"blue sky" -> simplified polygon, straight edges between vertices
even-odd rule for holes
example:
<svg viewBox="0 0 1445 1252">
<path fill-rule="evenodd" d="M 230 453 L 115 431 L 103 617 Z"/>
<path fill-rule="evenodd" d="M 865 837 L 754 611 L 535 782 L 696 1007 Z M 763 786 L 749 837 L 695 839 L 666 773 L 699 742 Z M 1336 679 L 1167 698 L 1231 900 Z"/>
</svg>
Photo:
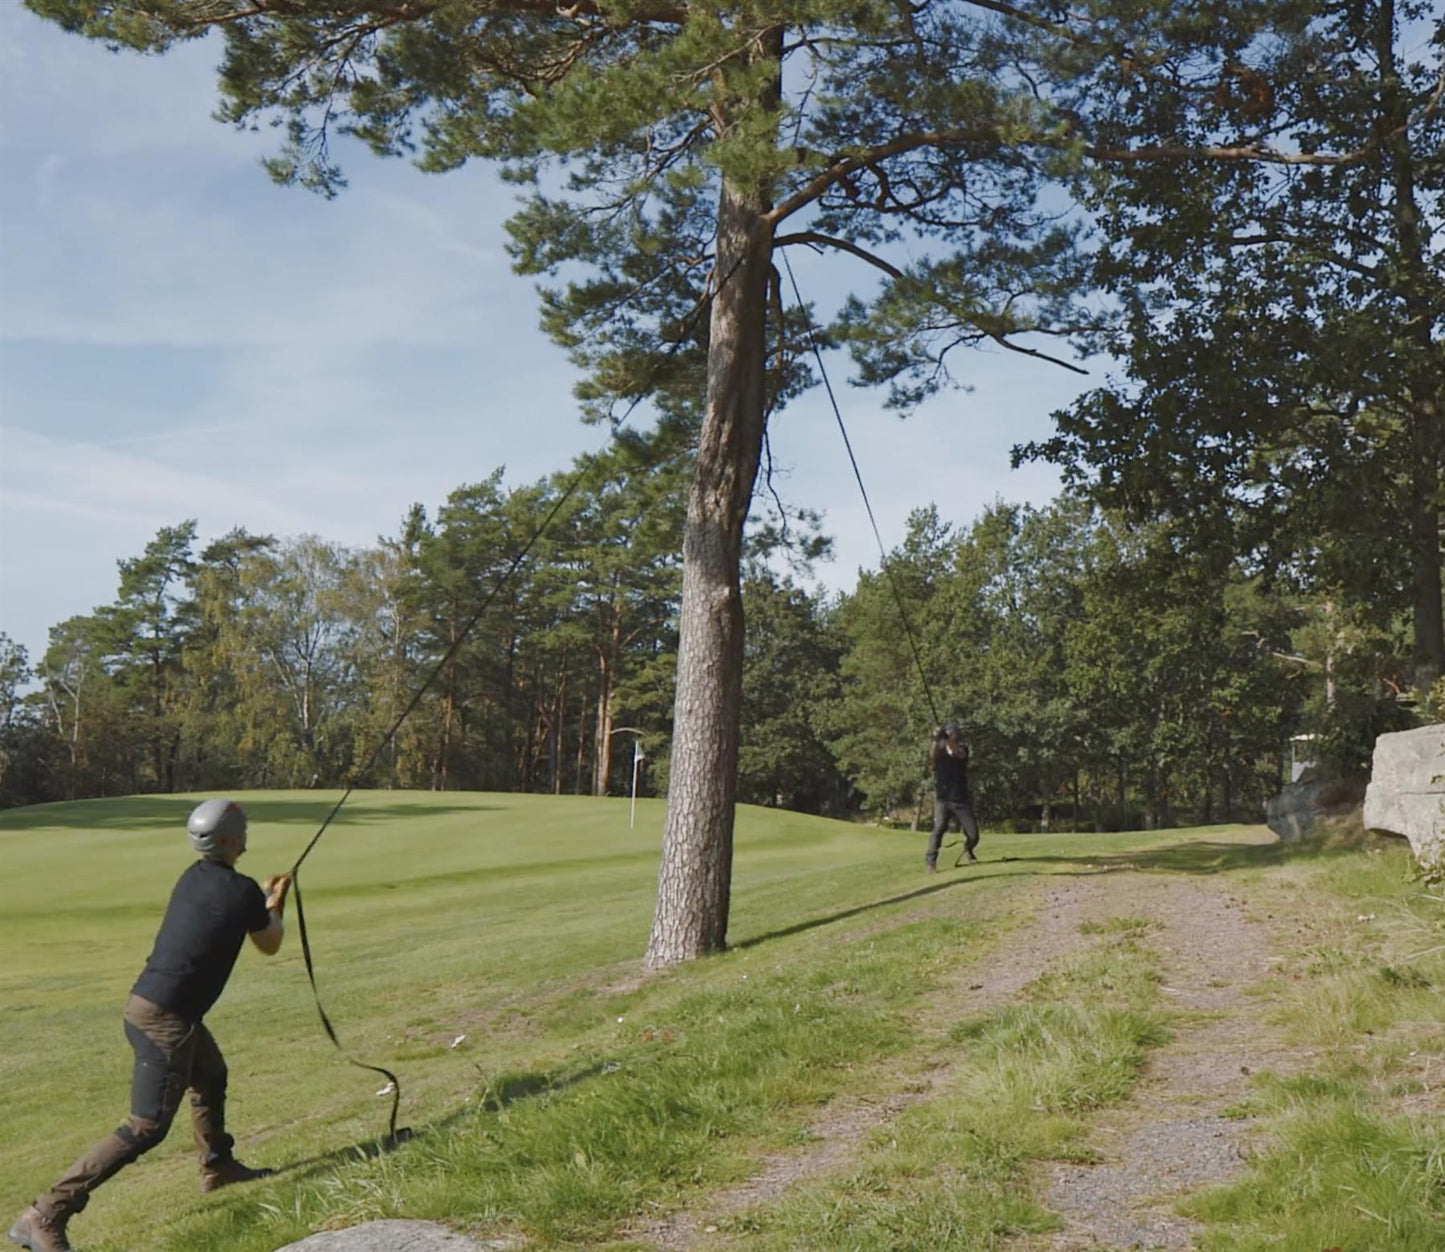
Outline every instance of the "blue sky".
<svg viewBox="0 0 1445 1252">
<path fill-rule="evenodd" d="M 12 0 L 0 1 L 0 628 L 40 659 L 50 625 L 113 599 L 118 559 L 138 554 L 159 527 L 197 517 L 203 541 L 237 526 L 282 535 L 313 533 L 356 546 L 393 531 L 413 500 L 433 511 L 452 489 L 506 465 L 509 482 L 534 481 L 604 439 L 577 419 L 570 363 L 538 330 L 533 282 L 510 273 L 501 228 L 516 195 L 481 164 L 440 177 L 343 149 L 350 186 L 335 202 L 273 186 L 256 163 L 272 136 L 242 134 L 213 121 L 215 47 L 196 43 L 157 59 L 115 54 L 43 23 Z M 908 511 L 932 500 L 946 519 L 964 525 L 995 498 L 1045 502 L 1058 484 L 1047 466 L 1009 471 L 1009 447 L 1049 431 L 1049 414 L 1094 382 L 999 350 L 957 362 L 970 391 L 945 394 L 904 423 L 881 408 L 881 396 L 842 385 L 850 370 L 841 356 L 828 362 L 887 544 L 899 542 Z M 821 510 L 837 554 L 818 574 L 829 587 L 848 587 L 878 556 L 826 399 L 819 390 L 777 417 L 771 436 L 787 501 Z M 805 253 L 793 259 L 804 294 L 821 306 L 873 272 L 849 261 L 826 268 Z"/>
</svg>

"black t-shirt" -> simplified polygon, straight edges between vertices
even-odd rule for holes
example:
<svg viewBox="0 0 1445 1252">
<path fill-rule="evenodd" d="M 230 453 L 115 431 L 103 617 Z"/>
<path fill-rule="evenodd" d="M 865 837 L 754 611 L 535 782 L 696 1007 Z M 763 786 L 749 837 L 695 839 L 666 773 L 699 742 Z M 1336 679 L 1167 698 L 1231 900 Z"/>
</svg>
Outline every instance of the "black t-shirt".
<svg viewBox="0 0 1445 1252">
<path fill-rule="evenodd" d="M 270 920 L 263 892 L 254 880 L 219 862 L 198 860 L 181 875 L 173 891 L 150 957 L 132 992 L 189 1021 L 200 1021 L 223 991 L 247 933 L 266 929 Z"/>
<path fill-rule="evenodd" d="M 967 772 L 967 752 L 965 748 L 959 756 L 950 755 L 941 745 L 935 755 L 934 763 L 936 799 L 953 802 L 966 802 L 970 800 Z"/>
</svg>

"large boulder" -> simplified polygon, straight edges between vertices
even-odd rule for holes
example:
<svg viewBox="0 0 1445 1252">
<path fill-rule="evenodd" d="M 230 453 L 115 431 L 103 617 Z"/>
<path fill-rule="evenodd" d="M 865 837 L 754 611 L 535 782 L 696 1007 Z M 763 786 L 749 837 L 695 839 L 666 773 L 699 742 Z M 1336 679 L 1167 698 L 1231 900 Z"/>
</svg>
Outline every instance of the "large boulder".
<svg viewBox="0 0 1445 1252">
<path fill-rule="evenodd" d="M 523 1242 L 514 1236 L 480 1242 L 455 1233 L 436 1223 L 421 1221 L 391 1219 L 372 1221 L 346 1229 L 318 1233 L 282 1248 L 277 1252 L 480 1252 L 484 1249 L 505 1249 L 520 1248 Z"/>
<path fill-rule="evenodd" d="M 1279 794 L 1266 801 L 1266 824 L 1287 844 L 1311 837 L 1319 819 L 1345 817 L 1359 807 L 1365 791 L 1366 781 L 1364 776 L 1352 776 L 1341 779 L 1316 778 L 1306 773 L 1300 780 L 1286 785 Z"/>
<path fill-rule="evenodd" d="M 1371 780 L 1365 797 L 1363 818 L 1366 829 L 1406 837 L 1418 859 L 1425 864 L 1445 864 L 1445 725 L 1437 724 L 1403 732 L 1381 735 L 1375 745 Z"/>
</svg>

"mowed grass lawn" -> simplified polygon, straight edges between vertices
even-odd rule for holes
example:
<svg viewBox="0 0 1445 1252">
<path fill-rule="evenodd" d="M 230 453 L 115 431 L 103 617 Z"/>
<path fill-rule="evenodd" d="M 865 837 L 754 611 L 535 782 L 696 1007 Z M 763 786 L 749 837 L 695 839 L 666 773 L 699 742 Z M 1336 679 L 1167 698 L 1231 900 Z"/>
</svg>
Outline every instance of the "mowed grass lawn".
<svg viewBox="0 0 1445 1252">
<path fill-rule="evenodd" d="M 229 1120 L 242 1160 L 283 1169 L 274 1181 L 200 1197 L 185 1108 L 167 1142 L 104 1188 L 70 1232 L 90 1252 L 265 1252 L 317 1229 L 381 1215 L 433 1216 L 529 1237 L 535 1246 L 597 1246 L 624 1239 L 627 1222 L 747 1174 L 751 1158 L 796 1136 L 810 1109 L 843 1090 L 862 1091 L 914 1040 L 910 1014 L 944 974 L 986 954 L 1023 917 L 1022 890 L 1040 875 L 1077 872 L 1094 856 L 1188 843 L 1189 832 L 985 837 L 982 865 L 924 878 L 921 836 L 753 808 L 739 809 L 729 953 L 646 979 L 639 964 L 653 910 L 663 803 L 640 801 L 633 831 L 626 801 L 481 794 L 357 793 L 307 862 L 302 880 L 322 996 L 352 1054 L 398 1070 L 403 1086 L 402 1121 L 421 1133 L 401 1150 L 364 1160 L 353 1151 L 386 1129 L 382 1079 L 343 1063 L 322 1033 L 307 987 L 293 920 L 281 955 L 267 959 L 247 944 L 225 995 L 207 1019 L 231 1066 Z M 147 953 L 174 880 L 190 861 L 183 821 L 200 796 L 163 796 L 43 806 L 0 814 L 0 858 L 8 891 L 0 919 L 0 1093 L 0 1218 L 8 1219 L 126 1113 L 130 1060 L 119 1012 Z M 329 793 L 238 793 L 250 816 L 249 852 L 239 867 L 258 879 L 289 866 L 336 798 Z M 1260 831 L 1213 827 L 1195 838 L 1258 843 Z"/>
</svg>

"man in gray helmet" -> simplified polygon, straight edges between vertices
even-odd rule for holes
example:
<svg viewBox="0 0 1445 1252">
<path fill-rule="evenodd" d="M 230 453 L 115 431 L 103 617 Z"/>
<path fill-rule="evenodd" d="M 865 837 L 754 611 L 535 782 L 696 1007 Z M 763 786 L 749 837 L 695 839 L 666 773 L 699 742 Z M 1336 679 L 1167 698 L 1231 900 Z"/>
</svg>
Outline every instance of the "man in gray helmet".
<svg viewBox="0 0 1445 1252">
<path fill-rule="evenodd" d="M 282 918 L 291 876 L 273 875 L 262 887 L 233 867 L 246 848 L 247 819 L 239 804 L 215 798 L 196 806 L 187 823 L 190 842 L 200 858 L 179 876 L 152 951 L 126 1005 L 123 1028 L 135 1055 L 129 1120 L 87 1152 L 13 1224 L 8 1237 L 31 1252 L 69 1252 L 66 1230 L 70 1218 L 84 1209 L 94 1189 L 165 1138 L 187 1088 L 191 1093 L 191 1117 L 200 1160 L 200 1187 L 203 1192 L 265 1176 L 272 1171 L 249 1168 L 236 1160 L 224 1116 L 227 1074 L 224 1058 L 202 1019 L 222 993 L 246 936 L 267 956 L 280 950 L 283 932 Z"/>
</svg>

